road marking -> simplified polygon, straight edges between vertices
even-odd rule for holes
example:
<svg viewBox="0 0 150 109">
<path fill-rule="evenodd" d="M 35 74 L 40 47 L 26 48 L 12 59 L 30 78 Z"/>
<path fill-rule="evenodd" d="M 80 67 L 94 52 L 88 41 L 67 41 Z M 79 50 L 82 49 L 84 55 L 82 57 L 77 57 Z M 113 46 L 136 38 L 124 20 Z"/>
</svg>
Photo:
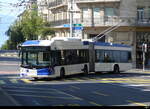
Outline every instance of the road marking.
<svg viewBox="0 0 150 109">
<path fill-rule="evenodd" d="M 93 78 L 88 80 L 95 81 L 98 79 L 94 78 L 96 79 Z"/>
<path fill-rule="evenodd" d="M 81 89 L 79 87 L 73 86 L 69 86 L 72 88 L 77 89 Z"/>
<path fill-rule="evenodd" d="M 22 89 L 32 89 L 39 90 L 45 90 L 43 91 L 47 90 L 52 91 L 52 90 L 56 92 L 57 91 L 58 92 L 60 90 L 54 89 L 47 89 L 43 88 L 43 89 L 42 88 L 38 88 L 28 87 L 23 87 L 17 86 L 19 87 L 15 86 L 2 86 L 5 88 L 15 88 L 19 89 L 17 88 Z"/>
<path fill-rule="evenodd" d="M 71 81 L 78 80 L 80 79 L 78 78 L 67 78 L 67 80 Z"/>
<path fill-rule="evenodd" d="M 19 79 L 26 83 L 31 83 L 33 82 L 27 79 Z"/>
<path fill-rule="evenodd" d="M 61 104 L 59 105 L 55 105 L 58 106 L 65 106 Z"/>
<path fill-rule="evenodd" d="M 103 93 L 97 92 L 92 92 L 95 94 L 102 96 L 110 96 L 108 95 Z"/>
<path fill-rule="evenodd" d="M 97 81 L 100 83 L 128 83 L 130 82 L 118 81 Z"/>
<path fill-rule="evenodd" d="M 81 106 L 78 104 L 68 104 L 68 106 Z"/>
<path fill-rule="evenodd" d="M 147 106 L 147 105 L 142 103 L 136 102 L 129 100 L 127 100 L 127 102 L 140 106 Z"/>
<path fill-rule="evenodd" d="M 37 105 L 40 106 L 40 103 L 39 103 L 35 100 L 32 101 Z"/>
<path fill-rule="evenodd" d="M 40 96 L 36 95 L 22 94 L 9 94 L 13 96 L 18 96 L 31 97 L 44 98 L 58 99 L 62 99 L 75 100 L 75 99 L 78 100 L 78 99 L 70 97 L 58 97 L 54 96 L 56 97 L 50 96 Z"/>
<path fill-rule="evenodd" d="M 4 84 L 6 83 L 2 80 L 0 80 L 0 84 Z"/>
<path fill-rule="evenodd" d="M 56 94 L 56 92 L 55 91 L 51 92 L 47 92 L 39 91 L 32 91 L 26 90 L 28 91 L 24 90 L 17 90 L 7 89 L 7 91 L 14 92 L 25 92 L 23 93 L 27 92 L 31 93 L 29 92 L 33 93 L 37 93 L 40 94 L 38 93 L 51 94 Z M 59 93 L 58 91 L 57 93 Z"/>
<path fill-rule="evenodd" d="M 94 102 L 88 102 L 91 104 L 97 106 L 103 106 L 100 104 L 98 104 Z"/>
<path fill-rule="evenodd" d="M 17 106 L 21 106 L 21 104 L 19 103 L 11 96 L 5 91 L 0 87 L 0 91 L 5 95 L 6 98 L 7 96 L 7 99 L 11 100 L 13 103 L 14 104 Z"/>
<path fill-rule="evenodd" d="M 78 82 L 82 82 L 86 80 L 77 80 Z"/>
<path fill-rule="evenodd" d="M 15 79 L 10 79 L 9 81 L 13 83 L 17 83 L 19 82 Z"/>
<path fill-rule="evenodd" d="M 82 77 L 81 79 L 85 80 L 89 80 L 89 78 L 87 77 Z"/>
<path fill-rule="evenodd" d="M 61 93 L 72 97 L 79 100 L 83 100 L 83 99 L 72 95 L 64 92 L 62 91 L 56 90 Z"/>
<path fill-rule="evenodd" d="M 35 82 L 42 83 L 46 81 L 44 81 L 37 81 Z"/>
<path fill-rule="evenodd" d="M 150 91 L 150 89 L 142 89 L 142 91 Z"/>
<path fill-rule="evenodd" d="M 150 84 L 125 84 L 122 86 L 133 86 L 137 87 L 144 86 L 150 86 Z"/>
<path fill-rule="evenodd" d="M 133 78 L 131 79 L 103 79 L 97 82 L 104 83 L 136 83 L 134 84 L 138 83 L 136 84 L 140 83 L 144 83 L 142 84 L 146 83 L 150 83 L 150 80 L 146 80 L 137 78 L 138 79 Z"/>
<path fill-rule="evenodd" d="M 74 90 L 70 89 L 68 89 L 72 92 L 74 92 Z"/>
</svg>

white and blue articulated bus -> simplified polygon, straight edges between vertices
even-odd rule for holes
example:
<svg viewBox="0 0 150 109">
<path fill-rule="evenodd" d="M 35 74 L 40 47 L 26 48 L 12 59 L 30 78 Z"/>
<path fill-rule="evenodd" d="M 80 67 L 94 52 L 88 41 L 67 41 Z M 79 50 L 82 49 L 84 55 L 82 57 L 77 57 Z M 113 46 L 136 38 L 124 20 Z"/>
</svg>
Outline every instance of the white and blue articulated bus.
<svg viewBox="0 0 150 109">
<path fill-rule="evenodd" d="M 132 49 L 130 46 L 119 44 L 104 43 L 87 41 L 82 41 L 81 39 L 77 38 L 66 38 L 56 37 L 49 40 L 31 40 L 24 42 L 21 46 L 21 51 L 20 49 L 21 57 L 21 61 L 20 76 L 23 77 L 41 78 L 44 77 L 59 77 L 63 78 L 66 75 L 70 75 L 74 74 L 81 73 L 87 74 L 91 72 L 101 72 L 99 71 L 108 72 L 118 72 L 128 70 L 132 68 L 131 57 L 131 53 Z"/>
</svg>

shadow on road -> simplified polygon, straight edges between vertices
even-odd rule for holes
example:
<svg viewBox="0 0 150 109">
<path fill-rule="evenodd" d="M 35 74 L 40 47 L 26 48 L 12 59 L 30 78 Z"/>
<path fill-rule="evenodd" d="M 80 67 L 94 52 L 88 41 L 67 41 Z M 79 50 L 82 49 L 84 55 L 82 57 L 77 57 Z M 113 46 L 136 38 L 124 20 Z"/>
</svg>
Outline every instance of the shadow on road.
<svg viewBox="0 0 150 109">
<path fill-rule="evenodd" d="M 11 57 L 0 57 L 0 61 L 20 61 L 20 59 L 19 58 Z"/>
<path fill-rule="evenodd" d="M 130 77 L 128 78 L 133 77 L 137 77 L 146 76 L 144 77 L 149 76 L 150 76 L 150 73 L 132 73 L 128 72 L 130 73 L 125 72 L 112 74 L 113 73 L 103 73 L 99 72 L 97 73 L 85 75 L 83 74 L 78 74 L 66 76 L 62 79 L 58 77 L 56 78 L 50 78 L 52 77 L 46 78 L 40 78 L 32 80 L 33 81 L 46 81 L 61 80 L 59 81 L 66 79 L 66 80 L 69 79 L 77 78 L 81 79 L 85 80 L 84 79 L 88 80 L 89 79 L 98 79 L 102 78 L 100 79 L 111 78 L 126 78 Z"/>
</svg>

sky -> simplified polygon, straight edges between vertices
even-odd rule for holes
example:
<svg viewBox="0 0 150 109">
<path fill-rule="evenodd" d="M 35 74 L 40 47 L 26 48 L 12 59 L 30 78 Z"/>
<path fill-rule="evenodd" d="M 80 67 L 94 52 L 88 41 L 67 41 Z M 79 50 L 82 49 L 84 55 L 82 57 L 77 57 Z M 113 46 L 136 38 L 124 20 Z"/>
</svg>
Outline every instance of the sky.
<svg viewBox="0 0 150 109">
<path fill-rule="evenodd" d="M 2 44 L 4 44 L 8 38 L 9 37 L 5 35 L 6 30 L 7 31 L 11 24 L 13 24 L 17 18 L 18 15 L 23 12 L 24 8 L 25 9 L 23 5 L 22 6 L 18 6 L 19 3 L 20 5 L 21 1 L 25 1 L 23 0 L 0 0 L 0 46 L 1 48 Z"/>
</svg>

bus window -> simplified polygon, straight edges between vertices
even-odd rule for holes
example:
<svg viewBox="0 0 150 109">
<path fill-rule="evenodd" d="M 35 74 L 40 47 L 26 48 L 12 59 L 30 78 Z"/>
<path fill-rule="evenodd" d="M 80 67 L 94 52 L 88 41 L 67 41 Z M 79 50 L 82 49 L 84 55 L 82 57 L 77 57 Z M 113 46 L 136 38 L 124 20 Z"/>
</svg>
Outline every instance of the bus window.
<svg viewBox="0 0 150 109">
<path fill-rule="evenodd" d="M 110 55 L 109 54 L 105 52 L 104 57 L 104 62 L 107 62 L 105 63 L 110 62 Z"/>
<path fill-rule="evenodd" d="M 88 50 L 79 50 L 78 61 L 78 63 L 85 63 L 89 62 L 89 55 Z"/>
<path fill-rule="evenodd" d="M 37 53 L 35 52 L 28 52 L 28 57 L 27 55 L 28 59 L 28 64 L 33 65 L 37 65 Z"/>
<path fill-rule="evenodd" d="M 77 57 L 77 50 L 68 50 L 67 49 L 65 58 L 66 64 L 76 64 L 78 60 Z"/>
<path fill-rule="evenodd" d="M 108 63 L 109 61 L 109 63 L 112 62 L 113 62 L 113 55 L 112 51 L 107 51 L 109 50 L 105 51 L 104 56 L 104 62 Z"/>
<path fill-rule="evenodd" d="M 56 66 L 63 65 L 64 61 L 63 63 L 64 60 L 62 60 L 61 53 L 61 51 L 59 50 L 57 51 L 51 51 L 51 56 L 52 60 L 51 61 L 53 62 L 51 62 L 53 66 Z"/>
<path fill-rule="evenodd" d="M 105 54 L 104 50 L 96 50 L 96 62 L 100 62 L 100 63 L 104 62 L 104 54 Z"/>
<path fill-rule="evenodd" d="M 128 62 L 131 62 L 132 58 L 131 57 L 131 52 L 128 52 Z"/>
<path fill-rule="evenodd" d="M 124 62 L 127 63 L 128 61 L 128 52 L 124 51 L 119 52 L 121 53 L 120 57 L 121 55 L 121 62 L 124 63 Z"/>
<path fill-rule="evenodd" d="M 27 53 L 26 52 L 22 52 L 22 65 L 27 65 Z"/>
<path fill-rule="evenodd" d="M 120 62 L 120 51 L 113 51 L 113 54 L 114 62 Z"/>
</svg>

